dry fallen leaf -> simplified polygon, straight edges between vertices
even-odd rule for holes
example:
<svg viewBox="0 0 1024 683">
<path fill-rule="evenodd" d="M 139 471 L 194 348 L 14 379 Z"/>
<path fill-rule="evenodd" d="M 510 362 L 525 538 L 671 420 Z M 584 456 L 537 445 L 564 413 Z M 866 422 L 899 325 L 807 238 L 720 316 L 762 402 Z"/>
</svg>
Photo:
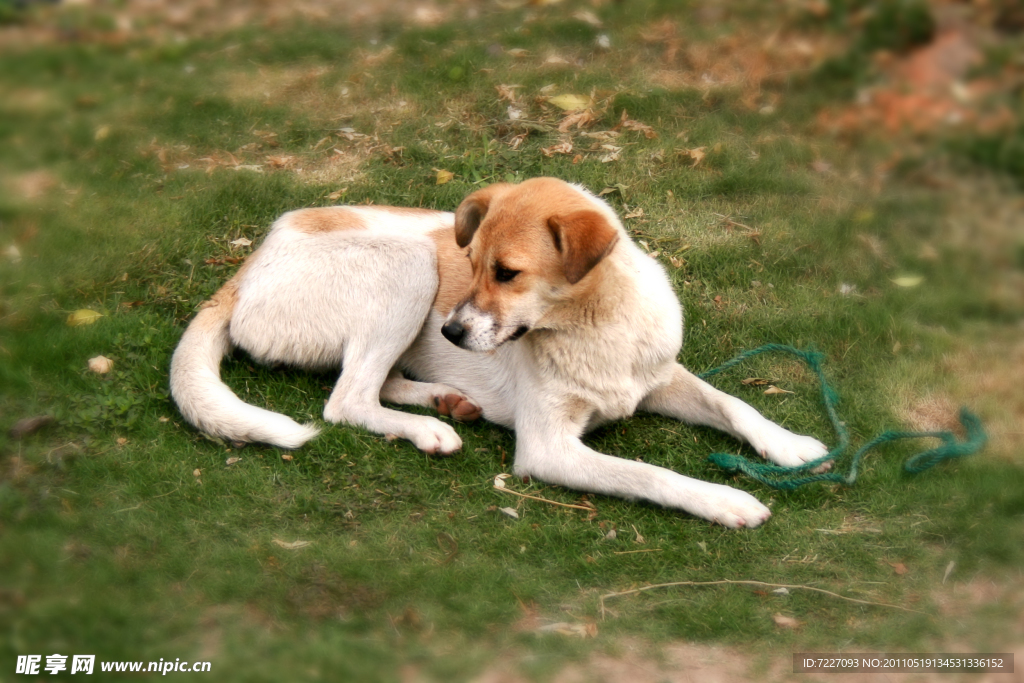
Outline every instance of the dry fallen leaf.
<svg viewBox="0 0 1024 683">
<path fill-rule="evenodd" d="M 229 243 L 231 246 L 240 247 L 247 247 L 252 245 L 252 241 L 244 237 L 241 237 L 235 240 L 234 240 Z"/>
<path fill-rule="evenodd" d="M 558 622 L 546 625 L 537 628 L 535 632 L 542 633 L 554 633 L 567 636 L 571 636 L 583 638 L 595 638 L 599 632 L 595 623 L 584 624 L 563 622 Z"/>
<path fill-rule="evenodd" d="M 103 125 L 96 129 L 94 136 L 95 141 L 101 141 L 105 139 L 110 136 L 111 130 L 111 125 Z"/>
<path fill-rule="evenodd" d="M 768 386 L 771 384 L 772 380 L 762 378 L 758 378 L 748 378 L 741 381 L 741 384 L 745 386 Z"/>
<path fill-rule="evenodd" d="M 294 460 L 294 456 L 286 453 L 281 455 L 282 460 L 286 461 L 290 461 L 289 462 Z"/>
<path fill-rule="evenodd" d="M 763 392 L 766 395 L 793 394 L 796 392 L 794 392 L 785 390 L 780 388 L 773 385 L 771 386 Z"/>
<path fill-rule="evenodd" d="M 798 629 L 802 624 L 799 620 L 778 613 L 773 615 L 772 619 L 777 626 L 781 628 L 792 629 Z"/>
<path fill-rule="evenodd" d="M 588 10 L 580 10 L 572 14 L 572 17 L 578 20 L 588 24 L 595 28 L 602 28 L 602 21 L 592 12 Z"/>
<path fill-rule="evenodd" d="M 603 163 L 610 163 L 618 160 L 621 154 L 621 147 L 617 147 L 613 145 L 606 144 L 601 146 L 607 153 L 600 157 L 600 161 Z"/>
<path fill-rule="evenodd" d="M 240 461 L 243 458 L 237 457 L 230 457 L 226 459 L 226 465 L 229 466 L 234 464 Z"/>
<path fill-rule="evenodd" d="M 575 110 L 568 112 L 559 125 L 558 130 L 563 133 L 567 133 L 574 125 L 578 129 L 584 128 L 592 124 L 596 119 L 594 112 L 588 108 L 587 109 Z"/>
<path fill-rule="evenodd" d="M 509 478 L 512 476 L 507 473 L 502 473 L 495 476 L 493 483 L 494 487 L 498 489 L 505 489 L 506 487 L 504 480 Z"/>
<path fill-rule="evenodd" d="M 943 578 L 942 583 L 945 584 L 945 583 L 956 567 L 956 561 L 950 561 L 946 567 Z"/>
<path fill-rule="evenodd" d="M 514 103 L 517 99 L 515 93 L 515 89 L 523 87 L 520 85 L 509 85 L 501 84 L 495 87 L 498 92 L 499 99 Z"/>
<path fill-rule="evenodd" d="M 682 153 L 694 160 L 690 167 L 696 167 L 706 156 L 706 147 L 699 147 L 691 149 L 685 150 Z"/>
<path fill-rule="evenodd" d="M 502 507 L 498 508 L 500 512 L 514 519 L 519 519 L 519 515 L 515 509 L 508 507 Z"/>
<path fill-rule="evenodd" d="M 113 367 L 113 360 L 101 355 L 89 359 L 88 364 L 89 371 L 99 374 L 107 374 Z"/>
<path fill-rule="evenodd" d="M 442 185 L 447 183 L 451 181 L 454 177 L 454 173 L 443 169 L 439 169 L 435 168 L 436 174 L 436 185 Z"/>
<path fill-rule="evenodd" d="M 282 548 L 288 550 L 297 550 L 311 545 L 311 541 L 298 540 L 291 542 L 287 542 L 276 538 L 272 540 L 272 542 Z"/>
<path fill-rule="evenodd" d="M 542 148 L 541 151 L 543 155 L 550 158 L 556 154 L 571 154 L 573 149 L 573 145 L 571 141 L 565 141 L 558 144 L 546 148 Z"/>
<path fill-rule="evenodd" d="M 78 326 L 89 325 L 94 323 L 104 315 L 91 309 L 79 309 L 70 314 L 65 323 L 69 326 Z"/>
<path fill-rule="evenodd" d="M 193 470 L 193 476 L 197 478 L 201 476 L 201 469 L 197 468 Z"/>
<path fill-rule="evenodd" d="M 333 192 L 328 195 L 328 199 L 333 200 L 331 201 L 336 201 L 342 197 L 346 193 L 348 188 L 346 187 Z"/>
<path fill-rule="evenodd" d="M 901 576 L 907 574 L 907 567 L 903 563 L 899 562 L 893 563 L 888 561 L 888 563 L 893 569 L 896 574 Z"/>
</svg>

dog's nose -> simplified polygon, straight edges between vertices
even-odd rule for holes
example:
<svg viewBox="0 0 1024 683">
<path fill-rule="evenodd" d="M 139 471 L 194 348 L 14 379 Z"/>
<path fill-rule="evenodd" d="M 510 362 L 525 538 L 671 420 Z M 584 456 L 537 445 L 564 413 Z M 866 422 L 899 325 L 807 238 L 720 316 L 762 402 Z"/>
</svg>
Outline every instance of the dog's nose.
<svg viewBox="0 0 1024 683">
<path fill-rule="evenodd" d="M 444 337 L 457 346 L 461 346 L 461 342 L 465 335 L 465 328 L 459 321 L 455 320 L 443 324 L 441 331 Z"/>
</svg>

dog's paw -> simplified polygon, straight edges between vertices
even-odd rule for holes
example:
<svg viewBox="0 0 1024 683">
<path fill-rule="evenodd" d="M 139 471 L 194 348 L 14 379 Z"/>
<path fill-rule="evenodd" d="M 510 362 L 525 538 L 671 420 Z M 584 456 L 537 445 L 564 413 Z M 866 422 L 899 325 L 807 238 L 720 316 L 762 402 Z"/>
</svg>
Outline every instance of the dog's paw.
<svg viewBox="0 0 1024 683">
<path fill-rule="evenodd" d="M 442 455 L 447 455 L 459 450 L 462 445 L 461 439 L 451 426 L 433 418 L 426 418 L 421 421 L 417 420 L 415 426 L 411 426 L 403 436 L 412 442 L 418 449 L 427 453 Z"/>
<path fill-rule="evenodd" d="M 707 497 L 704 502 L 707 514 L 703 515 L 709 520 L 729 528 L 754 528 L 760 525 L 770 518 L 771 514 L 770 510 L 753 496 L 743 491 L 726 486 L 718 486 L 714 489 L 714 493 Z"/>
<path fill-rule="evenodd" d="M 461 394 L 449 393 L 442 396 L 434 396 L 433 399 L 434 404 L 440 414 L 452 417 L 455 421 L 466 422 L 478 419 L 481 415 L 482 411 L 481 407 L 472 402 L 472 400 Z"/>
<path fill-rule="evenodd" d="M 825 445 L 813 437 L 797 435 L 782 427 L 769 422 L 758 431 L 757 437 L 751 440 L 751 444 L 760 455 L 772 463 L 785 467 L 795 467 L 817 459 L 827 454 L 829 450 Z M 813 471 L 822 472 L 831 469 L 831 461 L 824 463 Z"/>
</svg>

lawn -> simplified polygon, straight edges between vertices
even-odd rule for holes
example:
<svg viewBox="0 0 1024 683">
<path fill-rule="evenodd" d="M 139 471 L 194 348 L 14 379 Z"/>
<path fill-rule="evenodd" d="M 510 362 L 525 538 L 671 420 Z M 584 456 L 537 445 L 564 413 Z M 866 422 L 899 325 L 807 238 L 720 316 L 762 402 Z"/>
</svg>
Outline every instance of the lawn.
<svg viewBox="0 0 1024 683">
<path fill-rule="evenodd" d="M 394 14 L 322 2 L 297 6 L 191 5 L 160 13 L 134 2 L 16 5 L 0 0 L 0 593 L 0 680 L 12 680 L 19 655 L 95 654 L 100 677 L 99 661 L 209 661 L 218 680 L 465 680 L 502 673 L 512 680 L 552 680 L 600 661 L 661 662 L 681 642 L 746 656 L 751 677 L 785 677 L 791 652 L 1024 652 L 1024 433 L 1024 243 L 1023 100 L 1010 84 L 1023 70 L 1020 33 L 999 32 L 999 16 L 970 15 L 968 24 L 998 37 L 970 44 L 978 57 L 954 76 L 954 89 L 993 84 L 976 97 L 909 96 L 899 74 L 948 27 L 938 9 L 919 3 L 464 2 L 398 6 Z M 903 442 L 871 452 L 852 487 L 819 483 L 783 492 L 709 463 L 710 452 L 755 454 L 719 433 L 646 414 L 606 426 L 586 439 L 595 449 L 745 489 L 773 508 L 773 519 L 757 530 L 732 531 L 659 507 L 506 479 L 507 493 L 494 489 L 495 476 L 512 471 L 514 434 L 488 423 L 456 424 L 464 449 L 444 459 L 358 429 L 334 425 L 297 452 L 215 442 L 185 424 L 168 395 L 169 356 L 195 309 L 231 276 L 281 213 L 298 207 L 372 203 L 452 210 L 474 188 L 543 175 L 580 183 L 610 202 L 638 243 L 665 266 L 685 306 L 687 333 L 680 361 L 701 373 L 748 349 L 772 342 L 820 350 L 855 449 L 888 429 L 954 429 L 961 404 L 981 415 L 991 439 L 982 453 L 911 476 L 901 463 L 935 441 Z M 792 430 L 836 444 L 813 374 L 788 356 L 762 356 L 711 380 Z M 260 366 L 236 353 L 221 366 L 225 381 L 246 401 L 319 424 L 335 376 Z M 728 581 L 803 586 L 783 595 L 752 584 L 679 585 L 602 598 L 655 584 Z M 113 361 L 104 374 L 89 368 L 98 355 Z M 24 418 L 51 417 L 26 430 Z"/>
</svg>

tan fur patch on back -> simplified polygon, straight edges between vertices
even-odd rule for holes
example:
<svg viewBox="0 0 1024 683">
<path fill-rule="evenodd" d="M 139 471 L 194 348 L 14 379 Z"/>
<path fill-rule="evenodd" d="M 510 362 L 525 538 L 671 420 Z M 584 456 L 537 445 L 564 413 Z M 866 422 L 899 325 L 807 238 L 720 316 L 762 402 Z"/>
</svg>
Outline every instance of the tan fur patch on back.
<svg viewBox="0 0 1024 683">
<path fill-rule="evenodd" d="M 297 210 L 288 214 L 287 225 L 289 229 L 310 234 L 323 233 L 344 230 L 365 229 L 366 225 L 361 217 L 343 208 L 326 207 Z"/>
<path fill-rule="evenodd" d="M 447 212 L 429 209 L 403 207 L 367 205 L 364 208 L 372 209 L 381 213 L 401 216 L 418 217 L 436 217 L 439 221 L 444 217 L 448 216 Z"/>
<path fill-rule="evenodd" d="M 466 255 L 466 250 L 457 246 L 453 227 L 430 232 L 429 236 L 436 243 L 439 280 L 438 292 L 434 302 L 434 309 L 446 317 L 450 310 L 465 298 L 469 292 L 472 280 L 472 271 L 470 262 Z"/>
</svg>

